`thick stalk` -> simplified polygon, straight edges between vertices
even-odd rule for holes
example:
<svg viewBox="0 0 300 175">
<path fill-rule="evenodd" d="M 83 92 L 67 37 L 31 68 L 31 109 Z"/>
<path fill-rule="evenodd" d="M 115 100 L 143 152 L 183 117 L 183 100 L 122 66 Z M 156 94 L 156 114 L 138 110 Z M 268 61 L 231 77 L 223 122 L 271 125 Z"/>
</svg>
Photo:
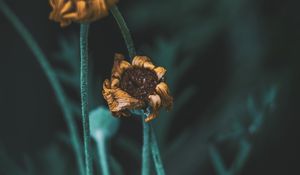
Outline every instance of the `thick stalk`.
<svg viewBox="0 0 300 175">
<path fill-rule="evenodd" d="M 142 175 L 149 175 L 150 173 L 150 128 L 149 123 L 145 122 L 144 117 L 142 117 L 143 127 L 143 140 L 142 157 Z"/>
<path fill-rule="evenodd" d="M 155 134 L 154 129 L 151 124 L 149 124 L 151 129 L 151 142 L 150 140 L 151 146 L 152 155 L 154 162 L 155 166 L 157 175 L 165 175 L 165 172 L 161 158 L 161 157 L 157 141 Z"/>
<path fill-rule="evenodd" d="M 151 149 L 157 174 L 160 175 L 165 175 L 165 173 L 160 154 L 158 146 L 155 135 L 154 130 L 150 124 L 144 121 L 144 118 L 142 118 L 143 122 L 143 140 L 142 161 L 142 175 L 146 175 L 150 174 L 150 147 Z M 124 19 L 117 6 L 115 6 L 111 8 L 111 12 L 113 15 L 118 24 L 124 39 L 131 59 L 136 55 L 136 53 L 133 41 L 129 30 Z M 151 139 L 150 137 L 151 134 Z"/>
<path fill-rule="evenodd" d="M 136 57 L 136 52 L 132 38 L 129 30 L 124 19 L 119 10 L 117 6 L 113 6 L 110 10 L 116 21 L 121 31 L 123 37 L 125 41 L 129 54 L 129 55 L 132 60 L 135 55 Z"/>
<path fill-rule="evenodd" d="M 142 160 L 142 175 L 146 175 L 150 174 L 150 143 L 151 145 L 151 149 L 156 169 L 157 174 L 160 175 L 165 175 L 165 173 L 160 154 L 157 142 L 155 135 L 154 130 L 150 124 L 144 121 L 144 114 L 142 118 L 143 122 L 143 139 Z M 118 24 L 125 42 L 131 59 L 136 55 L 136 51 L 134 45 L 130 32 L 123 17 L 117 7 L 118 6 L 115 6 L 111 8 L 111 12 L 113 15 L 115 19 Z M 150 137 L 151 134 L 151 139 Z"/>
<path fill-rule="evenodd" d="M 74 117 L 67 103 L 67 98 L 60 83 L 59 82 L 55 73 L 42 50 L 41 49 L 30 33 L 17 17 L 5 3 L 1 0 L 0 1 L 0 10 L 13 26 L 15 29 L 25 42 L 36 58 L 41 67 L 45 74 L 54 92 L 57 99 L 59 105 L 63 113 L 65 121 L 67 125 L 70 135 L 73 148 L 75 153 L 78 166 L 80 174 L 84 175 L 84 167 L 83 158 L 81 150 L 80 141 L 78 131 L 74 119 Z"/>
<path fill-rule="evenodd" d="M 81 101 L 82 115 L 83 132 L 84 142 L 85 163 L 86 169 L 86 175 L 93 175 L 92 164 L 91 148 L 90 143 L 91 142 L 90 135 L 89 121 L 88 112 L 88 36 L 89 24 L 81 24 L 80 27 L 80 55 L 81 59 L 80 76 Z"/>
</svg>

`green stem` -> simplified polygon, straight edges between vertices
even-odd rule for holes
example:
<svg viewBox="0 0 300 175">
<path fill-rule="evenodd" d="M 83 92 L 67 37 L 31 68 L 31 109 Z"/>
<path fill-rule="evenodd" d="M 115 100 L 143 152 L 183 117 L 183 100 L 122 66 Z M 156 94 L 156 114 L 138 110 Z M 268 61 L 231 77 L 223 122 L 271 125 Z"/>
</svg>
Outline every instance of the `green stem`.
<svg viewBox="0 0 300 175">
<path fill-rule="evenodd" d="M 221 157 L 217 149 L 214 145 L 210 145 L 209 150 L 209 154 L 213 165 L 217 175 L 229 175 L 229 173 L 226 169 L 224 162 Z"/>
<path fill-rule="evenodd" d="M 145 122 L 144 117 L 142 117 L 143 127 L 143 140 L 142 157 L 142 175 L 149 175 L 150 173 L 150 141 L 150 128 L 149 123 Z"/>
<path fill-rule="evenodd" d="M 251 148 L 251 144 L 245 139 L 241 139 L 240 144 L 240 150 L 231 166 L 229 171 L 231 175 L 235 175 L 239 174 L 241 170 L 244 166 L 249 156 L 249 155 Z"/>
<path fill-rule="evenodd" d="M 154 162 L 157 174 L 158 175 L 165 175 L 165 172 L 161 158 L 159 149 L 157 141 L 155 134 L 154 129 L 151 124 L 149 124 L 151 129 L 151 149 Z"/>
<path fill-rule="evenodd" d="M 55 73 L 42 50 L 41 49 L 30 33 L 17 17 L 4 2 L 0 0 L 0 9 L 6 17 L 12 24 L 15 29 L 23 39 L 36 58 L 42 68 L 52 87 L 60 107 L 64 115 L 64 118 L 68 128 L 71 138 L 72 145 L 75 153 L 79 170 L 81 175 L 84 175 L 84 167 L 78 131 L 75 123 L 74 118 L 67 103 L 67 98 L 64 92 L 62 87 L 59 82 Z"/>
<path fill-rule="evenodd" d="M 125 41 L 129 54 L 129 55 L 132 60 L 135 55 L 136 57 L 136 52 L 131 35 L 129 30 L 124 19 L 119 10 L 117 6 L 113 6 L 110 10 L 116 21 L 121 31 L 123 37 Z"/>
<path fill-rule="evenodd" d="M 150 174 L 150 149 L 149 147 L 151 143 L 151 148 L 155 165 L 157 174 L 160 175 L 165 175 L 165 173 L 160 154 L 154 131 L 154 130 L 150 124 L 145 122 L 143 117 L 143 142 L 142 159 L 143 157 L 142 164 L 142 175 L 146 175 Z M 117 6 L 115 6 L 111 8 L 111 12 L 113 15 L 118 24 L 124 39 L 131 59 L 136 55 L 136 53 L 133 41 L 129 30 L 124 19 L 119 10 Z M 150 133 L 151 135 L 151 142 L 150 139 Z"/>
<path fill-rule="evenodd" d="M 85 159 L 86 171 L 86 175 L 93 175 L 92 164 L 91 148 L 90 144 L 91 140 L 90 139 L 90 130 L 89 126 L 88 109 L 88 36 L 89 24 L 81 24 L 80 27 L 80 58 L 81 56 L 80 79 L 81 98 L 82 118 L 83 127 L 84 147 Z"/>
<path fill-rule="evenodd" d="M 110 175 L 108 163 L 107 153 L 106 146 L 106 139 L 104 135 L 100 130 L 98 133 L 97 131 L 96 138 L 96 142 L 98 150 L 98 154 L 100 161 L 100 166 L 102 171 L 102 175 Z"/>
</svg>

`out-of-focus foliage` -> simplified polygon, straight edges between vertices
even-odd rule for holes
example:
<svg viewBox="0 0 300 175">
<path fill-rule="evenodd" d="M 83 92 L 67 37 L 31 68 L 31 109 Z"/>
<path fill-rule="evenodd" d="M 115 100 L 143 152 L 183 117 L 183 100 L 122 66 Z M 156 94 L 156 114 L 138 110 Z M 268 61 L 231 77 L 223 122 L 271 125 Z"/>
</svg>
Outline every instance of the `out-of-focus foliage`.
<svg viewBox="0 0 300 175">
<path fill-rule="evenodd" d="M 66 37 L 64 36 L 60 37 L 59 44 L 60 50 L 56 52 L 53 56 L 62 67 L 56 70 L 57 75 L 63 84 L 64 84 L 68 87 L 71 87 L 78 95 L 80 91 L 79 85 L 80 87 L 80 63 L 79 40 L 79 35 L 74 34 Z M 101 98 L 99 98 L 99 89 L 101 88 L 100 84 L 101 80 L 98 75 L 96 80 L 93 71 L 93 59 L 90 55 L 89 74 L 89 80 L 90 84 L 89 85 L 89 104 L 91 109 L 95 108 L 101 102 Z M 80 104 L 77 99 L 69 98 L 69 104 L 72 109 L 76 114 L 80 115 L 81 113 Z M 72 93 L 70 96 L 74 96 Z"/>
<path fill-rule="evenodd" d="M 168 68 L 167 80 L 171 87 L 171 91 L 175 94 L 175 104 L 173 112 L 167 113 L 163 111 L 156 125 L 159 140 L 165 154 L 164 159 L 167 165 L 167 173 L 174 175 L 179 174 L 200 174 L 207 173 L 207 167 L 210 160 L 208 153 L 211 149 L 212 164 L 215 168 L 214 172 L 221 174 L 231 173 L 238 174 L 247 161 L 252 145 L 252 140 L 247 137 L 254 137 L 264 124 L 270 114 L 270 108 L 277 103 L 275 98 L 278 94 L 278 86 L 282 86 L 282 77 L 277 74 L 266 71 L 264 65 L 270 52 L 270 43 L 266 42 L 267 36 L 264 22 L 265 18 L 260 17 L 261 9 L 264 4 L 260 2 L 241 0 L 229 1 L 219 0 L 209 1 L 203 0 L 199 1 L 193 0 L 182 1 L 178 0 L 161 1 L 157 0 L 149 1 L 144 0 L 130 6 L 127 12 L 130 24 L 133 28 L 134 33 L 140 33 L 145 39 L 154 38 L 150 46 L 146 41 L 144 46 L 139 46 L 159 64 Z M 174 131 L 174 127 L 169 127 L 174 123 L 180 123 L 180 121 L 195 120 L 195 117 L 190 117 L 183 113 L 178 114 L 182 107 L 187 108 L 186 103 L 193 99 L 194 106 L 205 103 L 200 101 L 207 100 L 201 97 L 201 88 L 207 85 L 205 81 L 197 81 L 203 75 L 199 75 L 199 64 L 207 62 L 212 58 L 216 54 L 215 63 L 218 67 L 226 60 L 229 70 L 222 75 L 227 81 L 225 85 L 220 83 L 223 87 L 221 95 L 214 99 L 214 103 L 206 105 L 210 108 L 204 110 L 206 113 L 196 114 L 201 120 L 196 120 L 192 127 L 184 126 L 182 130 Z M 219 143 L 211 138 L 217 138 L 223 140 L 221 148 L 224 153 L 224 145 L 241 145 L 230 149 L 225 154 L 232 153 L 230 157 L 236 157 L 234 161 L 225 160 L 225 166 L 222 159 L 213 145 Z M 177 133 L 174 140 L 168 141 L 168 133 Z M 155 31 L 151 36 L 143 36 L 149 28 Z M 184 81 L 185 76 L 194 81 L 190 82 Z M 215 49 L 213 43 L 220 43 Z M 224 167 L 231 167 L 229 172 Z M 233 153 L 231 149 L 240 150 Z M 254 96 L 254 92 L 260 94 Z M 183 88 L 181 82 L 185 83 Z M 196 85 L 195 82 L 202 82 Z M 197 98 L 192 98 L 197 94 Z M 199 110 L 203 107 L 199 106 Z"/>
<path fill-rule="evenodd" d="M 167 68 L 166 80 L 175 99 L 173 109 L 169 112 L 162 110 L 158 118 L 153 122 L 157 135 L 167 174 L 174 175 L 190 174 L 188 175 L 204 174 L 232 175 L 241 174 L 265 174 L 246 165 L 250 162 L 270 160 L 259 154 L 270 148 L 265 148 L 269 141 L 271 134 L 273 141 L 282 137 L 273 135 L 280 133 L 282 128 L 275 124 L 279 121 L 285 121 L 289 124 L 296 123 L 289 117 L 291 113 L 283 113 L 285 107 L 295 105 L 289 103 L 289 92 L 298 88 L 290 87 L 290 80 L 299 81 L 299 63 L 298 54 L 300 35 L 290 32 L 297 29 L 295 19 L 300 21 L 298 11 L 292 12 L 295 7 L 290 1 L 278 2 L 268 0 L 264 1 L 240 0 L 163 0 L 141 0 L 128 2 L 124 1 L 120 2 L 120 10 L 125 13 L 125 18 L 132 33 L 135 41 L 138 53 L 150 56 L 156 64 Z M 48 175 L 77 174 L 69 136 L 63 131 L 55 131 L 56 139 L 46 136 L 48 145 L 44 145 L 33 153 L 11 156 L 12 150 L 8 151 L 9 147 L 0 146 L 0 175 L 36 175 L 43 174 Z M 69 98 L 68 102 L 74 113 L 80 116 L 79 93 L 79 43 L 78 34 L 55 37 L 52 45 L 59 45 L 59 50 L 49 54 L 50 60 Z M 116 175 L 129 174 L 138 174 L 140 165 L 140 151 L 141 143 L 138 127 L 130 127 L 129 123 L 134 123 L 135 119 L 129 118 L 120 121 L 120 127 L 108 145 L 109 150 L 112 154 L 109 159 L 111 168 Z M 98 67 L 111 67 L 113 60 L 113 56 L 95 59 L 91 53 L 90 63 L 90 70 L 89 103 L 91 111 L 100 105 L 104 105 L 101 95 L 101 78 L 105 76 L 101 74 L 95 75 L 93 61 L 99 63 Z M 98 40 L 92 46 L 104 46 L 90 52 L 105 55 L 107 51 L 117 52 L 119 48 L 110 49 L 106 47 L 108 40 L 97 35 L 107 35 L 113 42 L 122 43 L 116 38 L 110 27 L 105 34 L 92 33 L 91 41 Z M 114 18 L 107 18 L 107 21 L 101 21 L 90 28 L 99 30 L 97 24 L 101 25 L 101 29 Z M 44 37 L 52 37 L 42 33 L 34 33 L 38 41 L 43 41 Z M 26 23 L 33 32 L 38 29 L 32 26 L 26 16 L 22 16 Z M 12 47 L 18 40 L 11 40 L 4 43 Z M 25 59 L 16 53 L 13 58 Z M 26 112 L 22 111 L 20 117 L 27 117 Z M 95 165 L 100 160 L 95 156 Z M 278 152 L 289 151 L 278 148 Z M 96 172 L 101 172 L 97 165 Z M 26 59 L 33 60 L 30 55 Z M 33 82 L 33 86 L 41 82 Z M 16 100 L 24 97 L 19 95 Z M 6 69 L 1 69 L 4 75 Z M 11 114 L 3 115 L 8 118 Z M 269 163 L 264 162 L 261 167 Z M 50 46 L 45 43 L 41 46 Z M 46 90 L 42 93 L 51 93 Z M 47 48 L 42 48 L 48 53 Z M 15 80 L 19 86 L 19 80 Z"/>
<path fill-rule="evenodd" d="M 25 154 L 22 163 L 14 161 L 10 155 L 8 155 L 5 149 L 2 145 L 0 148 L 0 162 L 1 164 L 0 173 L 4 175 L 37 175 L 41 174 L 50 175 L 57 174 L 55 175 L 76 174 L 77 172 L 73 165 L 72 158 L 66 151 L 65 145 L 61 144 L 51 144 L 42 151 L 37 154 L 38 155 L 33 156 L 29 156 Z"/>
<path fill-rule="evenodd" d="M 260 100 L 255 100 L 253 96 L 249 96 L 245 104 L 247 112 L 240 117 L 234 121 L 232 121 L 232 128 L 229 132 L 216 133 L 216 137 L 211 145 L 209 149 L 210 153 L 211 160 L 217 174 L 220 175 L 232 175 L 239 174 L 241 170 L 245 164 L 249 156 L 251 149 L 252 145 L 250 137 L 253 137 L 258 131 L 261 128 L 262 124 L 271 111 L 274 110 L 274 105 L 277 94 L 278 88 L 274 85 L 269 89 L 263 92 L 263 96 L 258 99 Z M 216 145 L 221 144 L 227 144 L 231 145 L 231 149 L 236 150 L 234 154 L 236 154 L 229 168 L 227 169 L 222 157 L 217 149 Z M 224 153 L 224 147 L 223 150 Z"/>
<path fill-rule="evenodd" d="M 5 174 L 14 174 L 16 175 L 27 174 L 26 171 L 26 170 L 20 168 L 17 164 L 7 153 L 3 145 L 0 145 L 0 162 L 1 166 L 0 173 Z"/>
<path fill-rule="evenodd" d="M 180 78 L 182 78 L 183 75 L 191 65 L 193 63 L 193 59 L 187 58 L 189 59 L 182 60 L 182 63 L 176 65 L 176 59 L 180 49 L 179 47 L 179 43 L 170 41 L 167 41 L 162 39 L 158 39 L 155 43 L 156 47 L 151 49 L 149 48 L 144 52 L 150 53 L 154 61 L 167 69 L 167 81 L 170 87 L 169 87 L 173 93 L 176 92 Z M 173 109 L 169 112 L 162 110 L 160 114 L 159 121 L 157 124 L 158 136 L 159 140 L 161 144 L 161 147 L 165 147 L 164 145 L 166 140 L 166 136 L 172 122 L 173 117 L 180 109 L 190 98 L 190 97 L 196 93 L 196 88 L 191 85 L 187 85 L 175 98 L 174 105 Z"/>
</svg>

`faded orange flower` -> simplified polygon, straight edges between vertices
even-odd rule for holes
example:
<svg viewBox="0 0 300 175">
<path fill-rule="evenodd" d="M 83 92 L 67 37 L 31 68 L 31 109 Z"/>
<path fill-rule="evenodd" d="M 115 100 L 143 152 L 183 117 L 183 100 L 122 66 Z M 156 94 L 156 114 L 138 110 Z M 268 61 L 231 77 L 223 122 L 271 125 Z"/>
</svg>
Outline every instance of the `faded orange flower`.
<svg viewBox="0 0 300 175">
<path fill-rule="evenodd" d="M 173 104 L 173 99 L 170 95 L 169 91 L 168 86 L 164 81 L 163 77 L 167 70 L 162 67 L 157 67 L 153 65 L 149 57 L 143 56 L 135 56 L 131 64 L 124 60 L 124 56 L 120 54 L 115 54 L 115 58 L 113 67 L 112 71 L 111 80 L 106 79 L 103 84 L 103 95 L 108 104 L 110 110 L 114 115 L 119 117 L 126 116 L 130 116 L 130 110 L 143 109 L 145 110 L 149 105 L 152 109 L 150 115 L 145 119 L 146 123 L 157 117 L 160 108 L 164 107 L 170 110 Z"/>
<path fill-rule="evenodd" d="M 91 22 L 104 17 L 108 15 L 109 13 L 109 9 L 119 1 L 117 0 L 50 0 L 50 4 L 53 10 L 51 12 L 49 17 L 50 19 L 60 23 L 61 26 L 64 27 L 68 25 L 72 22 L 78 22 L 80 23 Z"/>
</svg>

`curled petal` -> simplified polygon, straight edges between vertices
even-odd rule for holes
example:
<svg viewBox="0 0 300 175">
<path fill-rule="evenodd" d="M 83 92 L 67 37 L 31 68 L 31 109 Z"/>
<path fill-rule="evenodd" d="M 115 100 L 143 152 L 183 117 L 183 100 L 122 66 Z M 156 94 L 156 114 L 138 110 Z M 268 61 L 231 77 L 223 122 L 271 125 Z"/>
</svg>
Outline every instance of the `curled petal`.
<svg viewBox="0 0 300 175">
<path fill-rule="evenodd" d="M 170 96 L 168 85 L 164 82 L 162 82 L 158 84 L 155 89 L 156 93 L 160 96 L 162 101 L 162 105 L 168 109 L 169 110 L 170 110 L 173 104 L 173 100 L 172 96 Z"/>
<path fill-rule="evenodd" d="M 131 67 L 130 63 L 124 60 L 124 56 L 120 54 L 115 54 L 115 58 L 113 67 L 112 72 L 112 77 L 119 78 L 121 78 L 121 76 L 124 71 L 125 70 Z"/>
<path fill-rule="evenodd" d="M 86 22 L 87 17 L 90 12 L 87 8 L 87 4 L 86 1 L 76 1 L 76 11 L 67 13 L 66 12 L 63 16 L 64 19 L 67 19 L 79 22 Z"/>
<path fill-rule="evenodd" d="M 145 122 L 149 122 L 156 118 L 158 115 L 158 111 L 152 111 L 152 113 L 148 114 L 150 115 L 146 117 L 148 118 L 145 118 Z"/>
<path fill-rule="evenodd" d="M 108 79 L 105 79 L 104 83 L 103 81 L 103 90 L 107 90 L 111 89 L 111 85 L 109 80 Z"/>
<path fill-rule="evenodd" d="M 92 10 L 90 18 L 92 19 L 89 21 L 93 21 L 103 17 L 108 16 L 109 12 L 109 9 L 113 6 L 119 1 L 117 0 L 94 0 L 90 2 L 90 6 L 91 6 L 93 10 Z"/>
<path fill-rule="evenodd" d="M 91 1 L 91 5 L 93 8 L 95 15 L 100 17 L 108 15 L 108 8 L 106 4 L 105 0 L 94 0 L 96 1 Z"/>
<path fill-rule="evenodd" d="M 143 107 L 144 106 L 144 102 L 141 101 L 130 96 L 129 94 L 118 88 L 116 89 L 111 89 L 110 81 L 107 79 L 106 79 L 103 84 L 103 90 L 102 92 L 104 97 L 108 104 L 110 111 L 115 114 L 121 114 L 125 112 L 127 111 L 125 110 L 138 109 L 139 109 Z"/>
<path fill-rule="evenodd" d="M 120 80 L 117 78 L 112 78 L 111 83 L 111 88 L 113 88 L 114 89 L 119 87 Z"/>
<path fill-rule="evenodd" d="M 148 61 L 150 62 L 145 62 L 143 65 L 144 68 L 147 68 L 152 70 L 155 66 L 154 66 L 152 62 Z"/>
<path fill-rule="evenodd" d="M 162 67 L 156 67 L 154 70 L 158 78 L 159 81 L 165 74 L 166 72 L 166 69 Z"/>
<path fill-rule="evenodd" d="M 152 108 L 152 112 L 151 113 L 145 120 L 147 122 L 151 121 L 152 120 L 158 116 L 158 112 L 161 105 L 161 99 L 159 95 L 149 95 L 149 104 Z"/>
<path fill-rule="evenodd" d="M 161 105 L 161 99 L 159 95 L 149 95 L 148 99 L 149 97 L 149 104 L 152 108 L 154 110 L 158 110 Z"/>
<path fill-rule="evenodd" d="M 77 11 L 76 13 L 78 14 L 77 17 L 78 20 L 82 20 L 85 21 L 85 20 L 84 18 L 88 15 L 86 14 L 90 11 L 88 11 L 86 1 L 77 1 L 76 3 Z"/>
<path fill-rule="evenodd" d="M 64 19 L 73 20 L 77 18 L 78 18 L 78 13 L 76 12 L 72 13 L 68 13 L 64 15 L 63 16 Z"/>
<path fill-rule="evenodd" d="M 155 68 L 155 67 L 151 61 L 149 57 L 143 56 L 135 56 L 132 62 L 132 65 L 135 66 L 145 68 L 151 69 L 151 70 Z"/>
<path fill-rule="evenodd" d="M 62 14 L 66 12 L 67 11 L 71 10 L 72 7 L 69 6 L 71 5 L 70 3 L 71 1 L 66 2 L 66 4 L 64 0 L 50 0 L 50 5 L 53 9 L 50 14 L 48 18 L 57 22 L 60 22 L 61 27 L 64 27 L 70 24 L 72 22 L 68 19 L 65 19 Z"/>
<path fill-rule="evenodd" d="M 53 9 L 50 14 L 49 18 L 53 20 L 57 21 L 60 15 L 60 12 L 64 5 L 64 1 L 62 0 L 51 0 L 49 1 L 50 5 Z"/>
<path fill-rule="evenodd" d="M 68 11 L 72 8 L 72 3 L 73 2 L 69 1 L 65 3 L 61 9 L 60 12 L 62 14 Z"/>
</svg>

